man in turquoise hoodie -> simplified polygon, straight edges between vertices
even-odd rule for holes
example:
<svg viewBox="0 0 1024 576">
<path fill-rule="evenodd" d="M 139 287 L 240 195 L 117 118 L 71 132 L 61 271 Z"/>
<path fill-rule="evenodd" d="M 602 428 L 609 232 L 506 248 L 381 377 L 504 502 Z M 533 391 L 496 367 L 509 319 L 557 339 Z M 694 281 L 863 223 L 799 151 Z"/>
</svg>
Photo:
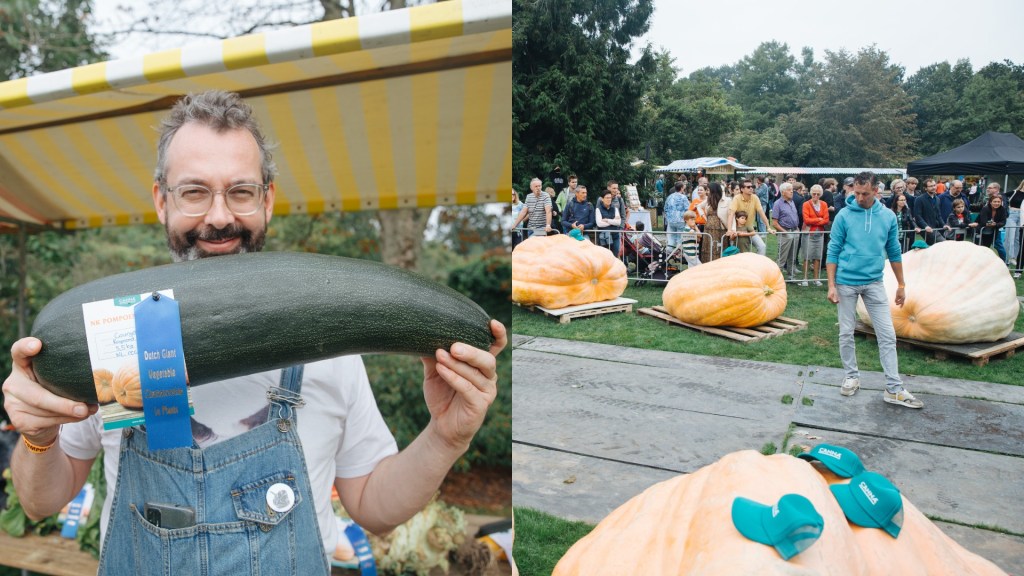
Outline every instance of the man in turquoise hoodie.
<svg viewBox="0 0 1024 576">
<path fill-rule="evenodd" d="M 882 396 L 885 402 L 911 408 L 921 408 L 924 404 L 904 388 L 899 375 L 895 333 L 883 280 L 885 262 L 887 258 L 898 283 L 895 299 L 896 305 L 902 307 L 905 300 L 905 293 L 900 246 L 898 238 L 899 226 L 895 214 L 876 200 L 875 189 L 877 181 L 875 175 L 870 171 L 861 173 L 854 178 L 853 194 L 846 198 L 846 209 L 837 213 L 832 229 L 827 255 L 828 300 L 838 305 L 840 355 L 846 374 L 841 390 L 843 396 L 852 396 L 860 387 L 854 337 L 857 299 L 862 298 L 875 331 L 881 362 L 886 380 L 886 389 Z"/>
</svg>

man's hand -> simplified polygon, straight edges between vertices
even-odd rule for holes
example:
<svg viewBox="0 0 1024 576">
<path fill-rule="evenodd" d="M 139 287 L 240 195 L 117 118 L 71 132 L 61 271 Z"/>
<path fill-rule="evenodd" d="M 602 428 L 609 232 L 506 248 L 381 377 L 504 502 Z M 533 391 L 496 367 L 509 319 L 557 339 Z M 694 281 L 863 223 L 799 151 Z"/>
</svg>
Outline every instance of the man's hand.
<svg viewBox="0 0 1024 576">
<path fill-rule="evenodd" d="M 898 287 L 895 296 L 895 304 L 900 307 L 903 307 L 905 300 L 905 287 Z"/>
<path fill-rule="evenodd" d="M 29 337 L 16 341 L 11 349 L 12 363 L 12 372 L 3 385 L 4 407 L 8 414 L 12 425 L 30 442 L 38 446 L 49 446 L 56 438 L 61 424 L 79 421 L 96 412 L 98 405 L 91 405 L 75 401 L 55 395 L 41 386 L 36 379 L 32 366 L 32 358 L 41 351 L 42 344 L 38 339 Z"/>
<path fill-rule="evenodd" d="M 834 304 L 838 304 L 839 300 L 837 288 L 834 284 L 830 284 L 828 288 L 828 292 L 827 297 L 830 302 Z"/>
<path fill-rule="evenodd" d="M 437 431 L 439 439 L 452 449 L 464 452 L 482 424 L 488 409 L 496 396 L 497 388 L 496 357 L 507 344 L 506 328 L 499 322 L 491 319 L 490 327 L 495 339 L 488 352 L 462 343 L 453 344 L 450 352 L 438 348 L 434 358 L 423 358 L 424 372 L 424 397 L 431 416 L 431 425 Z"/>
</svg>

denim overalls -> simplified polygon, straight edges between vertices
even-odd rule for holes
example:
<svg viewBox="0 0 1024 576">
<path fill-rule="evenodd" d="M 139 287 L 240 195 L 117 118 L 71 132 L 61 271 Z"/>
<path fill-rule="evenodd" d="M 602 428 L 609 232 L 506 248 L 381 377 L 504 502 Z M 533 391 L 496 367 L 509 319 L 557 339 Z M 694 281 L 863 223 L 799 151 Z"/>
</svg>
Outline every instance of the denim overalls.
<svg viewBox="0 0 1024 576">
<path fill-rule="evenodd" d="M 99 570 L 100 575 L 267 575 L 327 575 L 329 571 L 296 424 L 295 407 L 301 407 L 302 365 L 282 370 L 281 384 L 266 391 L 271 406 L 268 421 L 245 433 L 206 448 L 178 448 L 149 452 L 143 428 L 126 428 L 122 436 L 118 477 Z M 160 503 L 193 508 L 195 525 L 171 529 L 154 526 L 143 516 L 145 503 Z"/>
</svg>

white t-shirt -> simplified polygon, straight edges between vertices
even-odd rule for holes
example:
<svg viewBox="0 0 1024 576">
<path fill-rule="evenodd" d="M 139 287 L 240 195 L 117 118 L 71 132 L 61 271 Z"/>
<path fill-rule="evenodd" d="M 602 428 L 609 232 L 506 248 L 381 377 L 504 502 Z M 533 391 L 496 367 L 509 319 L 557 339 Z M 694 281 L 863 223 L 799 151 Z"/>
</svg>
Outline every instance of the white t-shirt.
<svg viewBox="0 0 1024 576">
<path fill-rule="evenodd" d="M 728 227 L 728 215 L 733 198 L 734 197 L 724 195 L 719 202 L 717 210 L 717 215 L 724 225 Z"/>
<path fill-rule="evenodd" d="M 330 499 L 335 477 L 352 478 L 368 475 L 381 460 L 397 452 L 397 445 L 375 402 L 361 357 L 346 356 L 305 365 L 301 393 L 306 405 L 297 409 L 298 431 L 301 440 L 325 551 L 333 552 L 338 540 L 338 532 Z M 260 423 L 252 421 L 255 414 L 265 411 L 267 404 L 265 393 L 268 387 L 280 385 L 280 369 L 192 388 L 194 418 L 210 431 L 196 440 L 202 448 L 233 437 Z M 101 521 L 101 543 L 109 521 L 118 470 L 121 430 L 103 431 L 98 413 L 81 422 L 64 425 L 60 437 L 61 447 L 69 456 L 84 460 L 94 459 L 103 449 L 108 496 L 104 503 Z"/>
</svg>

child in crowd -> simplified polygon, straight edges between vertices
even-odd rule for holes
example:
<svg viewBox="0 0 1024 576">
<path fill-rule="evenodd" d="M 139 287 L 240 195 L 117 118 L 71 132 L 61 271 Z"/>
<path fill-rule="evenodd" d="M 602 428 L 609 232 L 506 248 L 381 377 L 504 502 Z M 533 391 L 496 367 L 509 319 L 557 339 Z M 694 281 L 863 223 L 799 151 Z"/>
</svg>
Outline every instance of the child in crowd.
<svg viewBox="0 0 1024 576">
<path fill-rule="evenodd" d="M 636 252 L 639 258 L 645 262 L 649 262 L 655 259 L 662 251 L 662 244 L 650 233 L 645 231 L 645 224 L 641 221 L 637 221 L 635 227 L 635 231 L 627 235 L 628 240 L 636 247 Z"/>
<path fill-rule="evenodd" d="M 952 207 L 952 211 L 947 218 L 945 236 L 947 240 L 963 241 L 968 239 L 973 236 L 973 229 L 977 227 L 977 223 L 971 222 L 969 216 L 965 213 L 966 207 L 964 199 L 958 198 L 953 201 Z"/>
<path fill-rule="evenodd" d="M 697 266 L 701 263 L 698 256 L 697 239 L 698 232 L 696 222 L 696 214 L 692 211 L 687 210 L 683 215 L 684 221 L 684 225 L 681 244 L 682 253 L 689 267 Z"/>
<path fill-rule="evenodd" d="M 756 224 L 749 221 L 748 215 L 746 211 L 740 210 L 735 213 L 736 229 L 736 245 L 740 252 L 749 252 L 753 251 L 751 241 L 751 237 L 756 235 Z"/>
</svg>

